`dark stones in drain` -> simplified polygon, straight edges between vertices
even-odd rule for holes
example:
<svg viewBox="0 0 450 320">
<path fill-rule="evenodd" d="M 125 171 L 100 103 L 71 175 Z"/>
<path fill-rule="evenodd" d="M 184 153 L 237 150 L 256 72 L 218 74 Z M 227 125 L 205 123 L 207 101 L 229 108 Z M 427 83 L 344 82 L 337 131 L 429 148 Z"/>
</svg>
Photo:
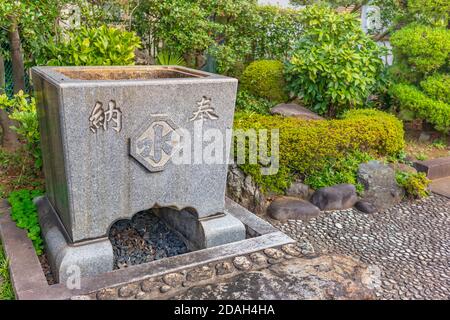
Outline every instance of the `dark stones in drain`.
<svg viewBox="0 0 450 320">
<path fill-rule="evenodd" d="M 110 231 L 109 238 L 113 246 L 114 258 L 114 268 L 119 269 L 148 262 L 186 253 L 189 251 L 180 237 L 171 230 L 157 217 L 150 210 L 136 214 L 131 220 L 123 220 L 119 221 L 112 226 Z"/>
</svg>

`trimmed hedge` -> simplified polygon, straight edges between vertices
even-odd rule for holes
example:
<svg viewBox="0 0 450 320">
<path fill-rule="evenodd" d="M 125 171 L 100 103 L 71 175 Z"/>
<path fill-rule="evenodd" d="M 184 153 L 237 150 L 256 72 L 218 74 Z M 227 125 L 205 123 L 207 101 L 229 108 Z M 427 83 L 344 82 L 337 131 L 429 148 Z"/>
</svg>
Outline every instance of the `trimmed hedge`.
<svg viewBox="0 0 450 320">
<path fill-rule="evenodd" d="M 443 28 L 434 28 L 429 26 L 417 25 L 413 24 L 397 31 L 390 38 L 396 57 L 400 57 L 401 60 L 405 60 L 409 67 L 416 71 L 424 74 L 428 74 L 439 69 L 447 63 L 450 52 L 450 30 Z"/>
<path fill-rule="evenodd" d="M 395 116 L 376 110 L 351 110 L 344 115 L 343 119 L 337 120 L 325 120 L 311 121 L 294 118 L 287 118 L 279 116 L 269 116 L 252 113 L 237 112 L 235 118 L 235 129 L 268 129 L 270 134 L 270 129 L 279 129 L 280 139 L 280 167 L 278 173 L 274 175 L 265 176 L 261 174 L 259 165 L 244 164 L 240 166 L 242 170 L 253 177 L 263 190 L 281 193 L 288 187 L 295 176 L 304 177 L 310 173 L 321 169 L 331 161 L 342 158 L 354 152 L 366 152 L 374 156 L 397 156 L 405 147 L 403 124 Z"/>
<path fill-rule="evenodd" d="M 405 84 L 396 84 L 391 87 L 390 92 L 395 101 L 398 103 L 401 109 L 406 109 L 415 112 L 417 117 L 425 120 L 434 125 L 437 130 L 446 133 L 448 133 L 450 129 L 450 104 L 430 98 L 414 86 Z"/>
<path fill-rule="evenodd" d="M 283 73 L 284 66 L 283 66 L 282 62 L 274 60 L 259 60 L 251 63 L 244 71 L 241 77 L 241 88 L 255 95 L 277 103 L 285 102 L 288 98 L 288 96 L 285 90 L 285 83 Z"/>
<path fill-rule="evenodd" d="M 427 96 L 436 100 L 440 100 L 450 105 L 450 74 L 436 74 L 429 77 L 420 83 L 420 85 Z"/>
</svg>

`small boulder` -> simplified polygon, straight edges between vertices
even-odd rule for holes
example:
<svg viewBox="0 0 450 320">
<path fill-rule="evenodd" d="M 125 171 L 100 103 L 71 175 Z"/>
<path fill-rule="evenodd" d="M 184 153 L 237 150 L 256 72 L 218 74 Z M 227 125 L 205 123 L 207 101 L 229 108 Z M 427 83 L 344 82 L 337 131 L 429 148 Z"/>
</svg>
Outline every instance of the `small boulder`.
<svg viewBox="0 0 450 320">
<path fill-rule="evenodd" d="M 388 165 L 395 171 L 400 171 L 409 173 L 413 174 L 417 173 L 417 169 L 413 167 L 403 163 L 392 163 Z"/>
<path fill-rule="evenodd" d="M 341 184 L 330 187 L 327 187 L 319 189 L 313 194 L 310 201 L 322 211 L 341 210 L 348 209 L 353 207 L 358 200 L 355 186 L 351 184 Z"/>
<path fill-rule="evenodd" d="M 226 192 L 227 196 L 252 212 L 259 214 L 265 214 L 268 204 L 268 200 L 266 194 L 262 192 L 250 175 L 246 175 L 243 171 L 239 169 L 237 165 L 234 164 L 229 166 Z"/>
<path fill-rule="evenodd" d="M 268 208 L 267 213 L 274 219 L 284 222 L 288 220 L 308 220 L 317 217 L 321 211 L 317 207 L 310 203 L 306 201 L 300 199 L 289 197 L 280 197 L 272 202 Z"/>
<path fill-rule="evenodd" d="M 310 110 L 304 107 L 294 103 L 291 103 L 287 104 L 279 104 L 271 109 L 270 111 L 272 114 L 281 115 L 287 117 L 294 117 L 299 118 L 305 120 L 323 120 L 325 119 Z"/>
<path fill-rule="evenodd" d="M 426 132 L 421 132 L 419 137 L 418 140 L 418 141 L 422 143 L 426 143 L 430 142 L 432 138 L 430 134 Z"/>
<path fill-rule="evenodd" d="M 370 214 L 375 213 L 378 211 L 376 207 L 372 204 L 368 202 L 364 201 L 359 201 L 355 204 L 355 208 L 361 212 Z"/>
<path fill-rule="evenodd" d="M 296 197 L 301 199 L 308 200 L 314 191 L 307 185 L 299 181 L 294 181 L 291 185 L 286 192 L 286 195 L 290 197 Z"/>
<path fill-rule="evenodd" d="M 362 184 L 365 189 L 362 200 L 371 204 L 377 208 L 377 211 L 383 211 L 390 208 L 399 203 L 400 203 L 404 195 L 404 190 L 397 184 L 395 171 L 390 167 L 378 161 L 369 161 L 371 162 L 360 164 L 358 171 L 358 182 Z"/>
</svg>

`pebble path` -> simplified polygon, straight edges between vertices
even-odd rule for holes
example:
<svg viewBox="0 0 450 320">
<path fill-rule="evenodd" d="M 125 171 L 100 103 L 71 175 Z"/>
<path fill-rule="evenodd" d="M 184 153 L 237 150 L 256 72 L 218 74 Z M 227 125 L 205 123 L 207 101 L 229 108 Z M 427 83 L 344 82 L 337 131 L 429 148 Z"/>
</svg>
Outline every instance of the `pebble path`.
<svg viewBox="0 0 450 320">
<path fill-rule="evenodd" d="M 450 299 L 450 199 L 436 195 L 431 195 L 428 199 L 402 203 L 382 213 L 368 214 L 362 213 L 354 209 L 332 212 L 321 213 L 319 217 L 310 220 L 306 222 L 291 220 L 283 224 L 278 222 L 274 223 L 277 227 L 301 243 L 311 244 L 316 254 L 326 254 L 333 253 L 347 255 L 358 258 L 363 262 L 371 266 L 374 271 L 378 270 L 380 282 L 376 287 L 376 296 L 380 299 Z"/>
</svg>

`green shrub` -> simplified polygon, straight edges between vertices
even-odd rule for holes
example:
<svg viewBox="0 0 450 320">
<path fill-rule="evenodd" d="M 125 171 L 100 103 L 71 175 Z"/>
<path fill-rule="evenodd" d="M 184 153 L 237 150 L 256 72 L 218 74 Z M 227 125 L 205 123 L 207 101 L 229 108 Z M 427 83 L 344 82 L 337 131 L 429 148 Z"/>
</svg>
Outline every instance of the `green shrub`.
<svg viewBox="0 0 450 320">
<path fill-rule="evenodd" d="M 189 66 L 194 66 L 195 62 L 195 56 L 202 53 L 214 44 L 214 33 L 216 26 L 213 19 L 213 13 L 210 9 L 211 4 L 201 1 L 171 0 L 153 0 L 151 1 L 139 1 L 133 13 L 133 26 L 142 38 L 147 49 L 151 50 L 154 46 L 158 47 L 162 42 L 169 51 L 186 55 L 186 61 Z M 225 16 L 238 10 L 231 5 L 223 9 L 221 13 Z"/>
<path fill-rule="evenodd" d="M 133 12 L 133 27 L 143 39 L 144 46 L 149 49 L 162 44 L 171 51 L 181 53 L 186 59 L 187 64 L 199 68 L 203 67 L 206 53 L 212 56 L 218 72 L 239 77 L 247 64 L 254 60 L 267 59 L 281 60 L 287 57 L 293 46 L 292 39 L 296 39 L 303 31 L 300 22 L 301 10 L 281 8 L 276 6 L 259 6 L 256 0 L 223 0 L 219 1 L 203 0 L 196 1 L 176 0 L 152 0 L 150 1 L 141 1 Z"/>
<path fill-rule="evenodd" d="M 450 105 L 450 74 L 435 74 L 423 80 L 420 84 L 425 94 L 429 97 L 433 99 L 442 101 Z"/>
<path fill-rule="evenodd" d="M 28 190 L 24 189 L 22 190 L 14 191 L 10 193 L 8 200 L 11 206 L 11 217 L 13 221 L 15 221 L 18 227 L 26 230 L 28 236 L 32 241 L 37 254 L 41 255 L 43 251 L 43 240 L 41 237 L 41 231 L 38 218 L 36 206 L 33 202 L 33 199 L 38 196 L 42 195 L 42 191 L 38 190 Z"/>
<path fill-rule="evenodd" d="M 422 161 L 427 161 L 429 158 L 427 154 L 422 152 L 419 153 L 415 156 L 417 160 Z"/>
<path fill-rule="evenodd" d="M 397 183 L 405 189 L 407 195 L 412 198 L 423 198 L 429 196 L 429 192 L 428 187 L 431 181 L 427 178 L 425 173 L 422 172 L 418 173 L 411 173 L 399 171 L 396 175 Z"/>
<path fill-rule="evenodd" d="M 156 61 L 158 65 L 168 65 L 185 66 L 186 64 L 182 56 L 174 52 L 171 52 L 167 50 L 162 50 L 164 51 L 159 52 L 156 57 Z"/>
<path fill-rule="evenodd" d="M 329 120 L 309 121 L 288 117 L 259 115 L 261 114 L 237 112 L 235 119 L 235 129 L 269 129 L 279 129 L 279 143 L 280 167 L 278 173 L 274 175 L 261 175 L 260 166 L 247 163 L 239 166 L 247 173 L 251 175 L 263 189 L 281 193 L 287 188 L 295 176 L 305 177 L 309 174 L 322 170 L 328 163 L 334 159 L 344 158 L 349 154 L 356 151 L 368 153 L 373 156 L 394 156 L 400 153 L 405 146 L 403 124 L 394 116 L 377 110 L 352 110 L 345 114 L 342 120 Z"/>
<path fill-rule="evenodd" d="M 448 148 L 448 146 L 445 138 L 440 138 L 433 141 L 432 146 L 433 147 L 439 150 L 447 150 Z"/>
<path fill-rule="evenodd" d="M 427 96 L 414 86 L 406 84 L 396 84 L 391 87 L 390 92 L 394 100 L 397 102 L 401 109 L 406 109 L 415 112 L 416 116 L 427 121 L 435 126 L 436 129 L 445 133 L 449 132 L 450 128 L 450 105 L 444 102 L 432 99 Z"/>
<path fill-rule="evenodd" d="M 244 90 L 239 90 L 237 94 L 236 107 L 236 111 L 255 112 L 261 114 L 269 114 L 271 109 L 275 104 L 264 98 L 257 97 L 248 92 Z"/>
<path fill-rule="evenodd" d="M 284 102 L 288 99 L 288 97 L 285 91 L 285 84 L 283 74 L 283 65 L 280 61 L 272 60 L 260 60 L 251 63 L 244 71 L 241 78 L 241 85 L 242 89 L 246 90 L 255 95 L 272 101 L 277 103 Z"/>
<path fill-rule="evenodd" d="M 409 0 L 406 2 L 408 11 L 414 16 L 414 20 L 429 25 L 445 27 L 447 26 L 450 13 L 450 1 L 446 0 Z"/>
<path fill-rule="evenodd" d="M 339 14 L 330 8 L 319 6 L 311 6 L 302 11 L 304 33 L 299 38 L 292 57 L 286 65 L 286 79 L 290 93 L 300 98 L 313 110 L 321 115 L 326 114 L 333 116 L 351 108 L 362 107 L 371 93 L 377 90 L 383 82 L 381 77 L 384 66 L 380 57 L 383 51 L 371 38 L 362 31 L 359 20 L 353 14 Z"/>
<path fill-rule="evenodd" d="M 345 158 L 331 159 L 328 161 L 324 167 L 318 170 L 314 170 L 305 176 L 304 183 L 315 189 L 332 186 L 338 184 L 346 183 L 355 185 L 358 192 L 360 193 L 364 191 L 364 186 L 357 182 L 357 173 L 360 164 L 367 162 L 373 159 L 369 154 L 357 151 L 348 154 Z"/>
<path fill-rule="evenodd" d="M 263 59 L 282 60 L 288 57 L 294 43 L 291 39 L 295 39 L 302 33 L 301 18 L 301 10 L 270 5 L 258 5 L 256 0 L 223 0 L 219 2 L 207 0 L 201 0 L 200 4 L 207 12 L 207 20 L 212 21 L 212 30 L 209 35 L 215 42 L 209 47 L 208 52 L 216 60 L 218 72 L 240 78 L 243 70 L 250 62 Z M 174 4 L 170 0 L 170 7 Z"/>
<path fill-rule="evenodd" d="M 418 78 L 425 74 L 429 74 L 439 69 L 447 63 L 450 52 L 450 30 L 443 28 L 435 28 L 427 26 L 417 25 L 413 24 L 401 29 L 393 34 L 390 39 L 394 50 L 396 63 L 406 64 L 406 72 L 419 72 Z"/>
<path fill-rule="evenodd" d="M 135 33 L 121 30 L 113 27 L 102 26 L 98 28 L 88 28 L 84 27 L 69 32 L 67 36 L 68 40 L 60 43 L 50 43 L 47 47 L 50 59 L 46 64 L 60 66 L 68 65 L 72 66 L 109 65 L 130 65 L 134 64 L 135 54 L 135 50 L 140 47 L 140 38 L 135 35 Z"/>
<path fill-rule="evenodd" d="M 252 40 L 253 54 L 252 59 L 266 59 L 283 60 L 287 58 L 294 47 L 294 43 L 293 39 L 297 39 L 302 34 L 302 14 L 301 9 L 283 8 L 272 5 L 258 5 L 256 8 L 257 19 L 254 27 L 255 32 L 252 36 Z"/>
<path fill-rule="evenodd" d="M 0 109 L 7 110 L 11 119 L 17 121 L 18 126 L 13 128 L 26 143 L 27 150 L 35 160 L 35 168 L 39 170 L 42 165 L 42 156 L 40 146 L 40 136 L 38 120 L 37 116 L 35 99 L 19 90 L 19 93 L 15 94 L 13 98 L 9 98 L 6 94 L 0 95 Z"/>
</svg>

